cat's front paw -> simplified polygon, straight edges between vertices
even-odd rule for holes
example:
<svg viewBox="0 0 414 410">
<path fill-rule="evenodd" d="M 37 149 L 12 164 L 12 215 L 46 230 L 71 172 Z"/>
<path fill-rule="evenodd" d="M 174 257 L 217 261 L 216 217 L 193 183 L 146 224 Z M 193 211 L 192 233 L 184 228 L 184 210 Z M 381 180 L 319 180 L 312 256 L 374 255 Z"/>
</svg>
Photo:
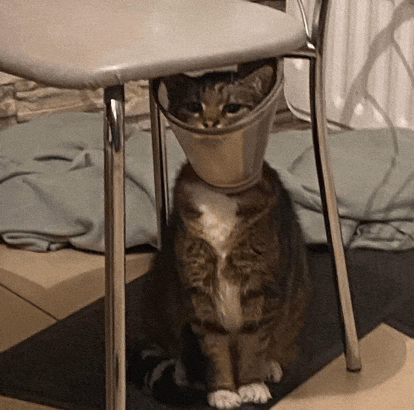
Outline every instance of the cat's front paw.
<svg viewBox="0 0 414 410">
<path fill-rule="evenodd" d="M 228 390 L 217 390 L 217 391 L 209 393 L 207 397 L 209 405 L 216 408 L 221 409 L 231 409 L 239 407 L 241 405 L 242 401 L 239 395 L 235 392 Z"/>
<path fill-rule="evenodd" d="M 242 386 L 237 390 L 240 396 L 243 403 L 251 402 L 254 403 L 267 403 L 268 400 L 272 398 L 272 396 L 267 386 L 263 383 L 252 383 L 247 385 Z"/>
</svg>

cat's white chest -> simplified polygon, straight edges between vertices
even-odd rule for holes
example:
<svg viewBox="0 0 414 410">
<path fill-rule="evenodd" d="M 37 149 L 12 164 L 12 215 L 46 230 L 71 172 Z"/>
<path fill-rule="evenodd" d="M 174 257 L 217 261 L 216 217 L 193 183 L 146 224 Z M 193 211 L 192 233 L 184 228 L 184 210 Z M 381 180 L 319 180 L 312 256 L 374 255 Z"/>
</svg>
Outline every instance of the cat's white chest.
<svg viewBox="0 0 414 410">
<path fill-rule="evenodd" d="M 203 228 L 203 234 L 210 244 L 218 251 L 225 247 L 226 242 L 231 233 L 236 221 L 234 219 L 233 215 L 229 212 L 217 212 L 214 206 L 209 206 L 209 204 L 201 204 L 199 210 L 203 213 L 199 221 Z"/>
<path fill-rule="evenodd" d="M 211 190 L 199 185 L 192 186 L 192 197 L 193 203 L 201 214 L 196 223 L 198 232 L 215 250 L 217 257 L 216 273 L 217 287 L 215 298 L 216 310 L 220 321 L 224 328 L 231 331 L 239 329 L 243 322 L 241 305 L 240 300 L 240 286 L 229 282 L 223 274 L 227 255 L 230 250 L 231 243 L 230 239 L 238 221 L 237 211 L 238 205 L 235 199 L 220 193 Z"/>
<path fill-rule="evenodd" d="M 197 186 L 193 192 L 193 199 L 195 204 L 201 215 L 197 222 L 202 231 L 202 235 L 219 254 L 224 256 L 226 248 L 227 241 L 237 222 L 237 212 L 238 206 L 235 200 L 223 194 L 206 189 L 206 188 Z"/>
</svg>

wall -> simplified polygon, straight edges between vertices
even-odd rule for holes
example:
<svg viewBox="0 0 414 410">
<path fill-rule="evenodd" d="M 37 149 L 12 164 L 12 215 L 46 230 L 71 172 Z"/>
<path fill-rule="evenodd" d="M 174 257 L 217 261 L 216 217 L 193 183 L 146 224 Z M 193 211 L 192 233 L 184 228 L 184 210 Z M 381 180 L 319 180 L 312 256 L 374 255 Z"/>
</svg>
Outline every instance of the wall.
<svg viewBox="0 0 414 410">
<path fill-rule="evenodd" d="M 103 96 L 103 90 L 68 90 L 44 86 L 31 81 L 26 80 L 0 72 L 0 129 L 41 116 L 66 111 L 87 112 L 96 112 L 102 110 L 103 106 L 102 100 Z M 148 101 L 148 81 L 137 81 L 135 82 L 129 82 L 125 87 L 126 101 L 126 114 L 128 121 L 132 121 L 147 117 L 149 112 Z"/>
</svg>

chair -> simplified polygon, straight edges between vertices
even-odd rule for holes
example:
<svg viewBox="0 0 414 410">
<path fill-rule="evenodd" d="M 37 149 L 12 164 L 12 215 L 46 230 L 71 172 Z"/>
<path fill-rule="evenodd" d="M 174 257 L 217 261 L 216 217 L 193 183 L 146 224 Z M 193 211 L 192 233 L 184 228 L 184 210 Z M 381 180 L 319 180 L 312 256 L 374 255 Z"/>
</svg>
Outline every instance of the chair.
<svg viewBox="0 0 414 410">
<path fill-rule="evenodd" d="M 105 181 L 106 290 L 107 409 L 125 409 L 125 239 L 124 192 L 124 85 L 128 80 L 153 79 L 186 71 L 208 69 L 274 56 L 301 57 L 311 60 L 312 126 L 318 175 L 329 242 L 332 248 L 338 280 L 345 326 L 347 366 L 349 370 L 359 370 L 360 361 L 334 189 L 326 143 L 326 121 L 324 116 L 323 65 L 323 47 L 324 29 L 328 11 L 328 0 L 317 0 L 311 33 L 308 26 L 281 12 L 249 2 L 237 0 L 204 0 L 202 4 L 193 0 L 71 0 L 2 0 L 0 18 L 0 67 L 2 71 L 52 86 L 77 89 L 103 87 L 105 108 L 104 120 Z M 159 112 L 152 98 L 150 104 L 151 113 L 158 226 L 160 241 L 168 216 L 168 199 L 166 181 L 166 156 Z"/>
</svg>

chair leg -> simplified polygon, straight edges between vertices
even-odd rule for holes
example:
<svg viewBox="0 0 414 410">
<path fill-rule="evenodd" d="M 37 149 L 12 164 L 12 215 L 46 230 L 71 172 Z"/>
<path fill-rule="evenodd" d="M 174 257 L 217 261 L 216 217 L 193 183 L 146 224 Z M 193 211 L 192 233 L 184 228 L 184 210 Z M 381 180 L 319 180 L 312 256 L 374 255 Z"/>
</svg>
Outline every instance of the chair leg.
<svg viewBox="0 0 414 410">
<path fill-rule="evenodd" d="M 163 242 L 164 235 L 169 215 L 169 198 L 168 183 L 167 160 L 165 137 L 162 126 L 160 113 L 152 93 L 150 93 L 150 107 L 151 129 L 152 138 L 153 160 L 154 176 L 157 218 L 158 238 L 158 248 L 160 249 Z M 150 90 L 154 89 L 150 80 Z"/>
<path fill-rule="evenodd" d="M 325 105 L 324 84 L 322 58 L 320 54 L 310 60 L 310 98 L 313 140 L 317 170 L 328 242 L 330 246 L 334 262 L 334 269 L 336 273 L 345 334 L 345 352 L 348 371 L 358 371 L 362 368 L 359 350 L 359 345 L 355 323 L 343 243 L 334 184 L 326 138 L 327 134 L 327 125 Z"/>
<path fill-rule="evenodd" d="M 124 86 L 107 87 L 104 92 L 105 113 L 104 118 L 104 149 L 105 183 L 105 332 L 106 354 L 106 410 L 125 410 L 126 406 L 125 333 L 125 190 L 124 186 L 125 172 L 124 131 Z"/>
</svg>

